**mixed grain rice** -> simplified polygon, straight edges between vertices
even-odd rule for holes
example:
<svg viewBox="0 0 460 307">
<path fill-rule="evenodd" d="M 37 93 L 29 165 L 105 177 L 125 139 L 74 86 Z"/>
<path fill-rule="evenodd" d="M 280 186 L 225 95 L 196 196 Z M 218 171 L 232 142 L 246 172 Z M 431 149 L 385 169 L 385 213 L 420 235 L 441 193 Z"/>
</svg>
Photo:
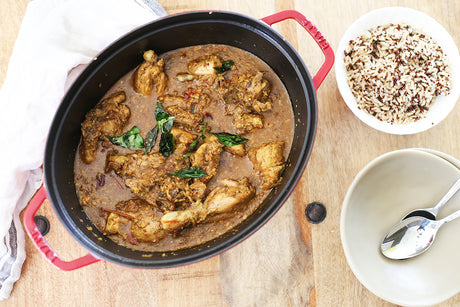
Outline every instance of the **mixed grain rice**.
<svg viewBox="0 0 460 307">
<path fill-rule="evenodd" d="M 436 96 L 449 94 L 451 73 L 447 58 L 439 45 L 435 43 L 431 37 L 418 31 L 407 25 L 401 25 L 389 24 L 371 29 L 355 39 L 350 41 L 344 53 L 348 84 L 357 100 L 358 107 L 382 121 L 397 124 L 404 124 L 416 121 L 425 117 Z"/>
</svg>

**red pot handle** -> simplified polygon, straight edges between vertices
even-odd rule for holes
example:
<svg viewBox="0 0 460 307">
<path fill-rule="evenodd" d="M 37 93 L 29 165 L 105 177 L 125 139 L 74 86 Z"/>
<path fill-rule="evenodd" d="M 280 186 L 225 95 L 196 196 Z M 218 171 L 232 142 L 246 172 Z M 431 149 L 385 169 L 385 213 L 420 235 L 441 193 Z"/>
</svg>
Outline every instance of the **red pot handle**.
<svg viewBox="0 0 460 307">
<path fill-rule="evenodd" d="M 71 261 L 63 261 L 53 250 L 49 245 L 39 230 L 35 222 L 34 217 L 37 211 L 48 197 L 46 189 L 44 185 L 42 186 L 33 197 L 25 211 L 23 219 L 26 230 L 28 234 L 36 246 L 40 251 L 53 265 L 62 270 L 68 271 L 77 269 L 101 260 L 89 254 Z"/>
<path fill-rule="evenodd" d="M 286 19 L 293 19 L 299 23 L 313 38 L 321 49 L 325 57 L 325 61 L 316 74 L 313 78 L 313 84 L 316 90 L 317 90 L 325 78 L 332 67 L 334 63 L 334 53 L 331 47 L 327 41 L 314 24 L 309 21 L 304 15 L 297 11 L 293 10 L 285 10 L 263 18 L 261 20 L 271 26 L 272 24 L 277 23 Z"/>
</svg>

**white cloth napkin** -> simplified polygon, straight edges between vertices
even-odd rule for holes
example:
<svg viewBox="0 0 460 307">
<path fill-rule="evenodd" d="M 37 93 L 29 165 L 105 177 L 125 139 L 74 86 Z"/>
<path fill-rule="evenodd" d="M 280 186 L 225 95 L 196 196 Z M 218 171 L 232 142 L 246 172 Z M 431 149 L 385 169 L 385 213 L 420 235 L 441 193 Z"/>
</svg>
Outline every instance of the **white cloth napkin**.
<svg viewBox="0 0 460 307">
<path fill-rule="evenodd" d="M 0 91 L 0 141 L 2 146 L 0 157 L 0 300 L 9 298 L 14 282 L 18 280 L 25 257 L 25 247 L 24 233 L 18 216 L 42 182 L 42 165 L 46 139 L 53 116 L 65 92 L 69 71 L 82 64 L 86 64 L 104 48 L 122 35 L 139 26 L 167 14 L 155 0 L 32 0 L 28 5 L 9 64 L 5 81 Z"/>
</svg>

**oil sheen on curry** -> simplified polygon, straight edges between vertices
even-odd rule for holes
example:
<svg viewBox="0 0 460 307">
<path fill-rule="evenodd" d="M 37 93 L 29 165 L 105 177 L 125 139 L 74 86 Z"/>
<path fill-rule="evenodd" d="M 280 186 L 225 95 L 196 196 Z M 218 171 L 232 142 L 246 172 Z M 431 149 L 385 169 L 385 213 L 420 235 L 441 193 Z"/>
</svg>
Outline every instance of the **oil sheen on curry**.
<svg viewBox="0 0 460 307">
<path fill-rule="evenodd" d="M 139 66 L 116 83 L 86 116 L 81 126 L 82 135 L 74 165 L 76 189 L 81 204 L 89 217 L 104 234 L 120 245 L 137 250 L 156 252 L 177 250 L 202 244 L 227 232 L 251 214 L 279 182 L 292 144 L 294 126 L 292 109 L 288 94 L 281 81 L 268 65 L 254 55 L 240 49 L 225 45 L 200 45 L 173 50 L 158 56 L 151 49 L 139 56 Z"/>
</svg>

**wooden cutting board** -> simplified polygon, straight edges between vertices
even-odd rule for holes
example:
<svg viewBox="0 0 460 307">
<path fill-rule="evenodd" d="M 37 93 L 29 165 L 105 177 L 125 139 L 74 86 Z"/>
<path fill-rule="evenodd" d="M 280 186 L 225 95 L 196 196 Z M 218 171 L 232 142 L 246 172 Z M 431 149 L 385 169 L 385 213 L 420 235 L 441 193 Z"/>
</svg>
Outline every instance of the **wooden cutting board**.
<svg viewBox="0 0 460 307">
<path fill-rule="evenodd" d="M 261 229 L 247 240 L 223 254 L 195 264 L 177 268 L 157 270 L 132 269 L 105 262 L 101 262 L 70 272 L 59 271 L 49 264 L 26 237 L 27 258 L 24 264 L 21 279 L 16 283 L 10 299 L 0 302 L 0 306 L 247 306 L 392 306 L 364 288 L 349 269 L 341 246 L 339 229 L 341 204 L 348 187 L 359 170 L 374 158 L 385 152 L 408 147 L 426 147 L 442 151 L 455 157 L 460 158 L 460 143 L 456 140 L 460 132 L 460 108 L 455 108 L 445 121 L 428 131 L 416 135 L 404 136 L 389 135 L 373 130 L 359 121 L 347 108 L 338 91 L 333 69 L 318 91 L 319 120 L 315 145 L 308 166 L 294 192 L 278 213 Z M 353 21 L 370 10 L 387 6 L 407 6 L 426 13 L 443 25 L 452 36 L 456 44 L 460 47 L 460 0 L 361 1 L 357 0 L 342 1 L 246 0 L 216 1 L 206 0 L 163 0 L 159 1 L 169 14 L 195 10 L 228 10 L 260 18 L 285 9 L 296 9 L 309 18 L 320 30 L 335 50 L 344 31 Z M 29 0 L 1 0 L 0 8 L 0 85 L 4 82 L 8 61 Z M 299 52 L 313 75 L 323 62 L 322 53 L 303 28 L 292 21 L 286 21 L 274 26 Z M 69 260 L 86 253 L 71 237 L 57 219 L 49 203 L 45 203 L 38 213 L 49 218 L 52 227 L 47 239 L 63 258 Z M 304 210 L 307 204 L 314 201 L 323 202 L 328 209 L 325 221 L 319 224 L 311 224 L 305 220 Z M 459 294 L 439 306 L 460 306 Z"/>
</svg>

